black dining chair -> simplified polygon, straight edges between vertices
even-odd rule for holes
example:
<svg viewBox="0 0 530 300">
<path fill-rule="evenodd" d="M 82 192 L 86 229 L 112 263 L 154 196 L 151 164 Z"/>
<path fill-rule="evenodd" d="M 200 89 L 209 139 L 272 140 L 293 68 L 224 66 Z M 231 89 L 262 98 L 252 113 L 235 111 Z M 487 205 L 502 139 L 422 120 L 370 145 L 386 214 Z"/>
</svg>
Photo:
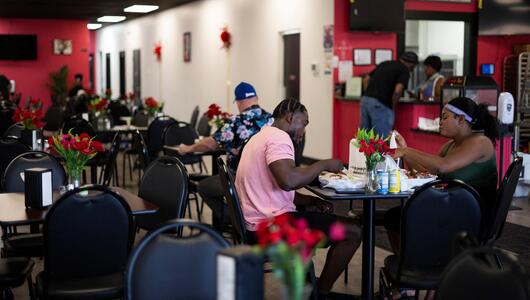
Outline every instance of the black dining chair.
<svg viewBox="0 0 530 300">
<path fill-rule="evenodd" d="M 142 127 L 148 126 L 149 124 L 149 115 L 147 111 L 143 109 L 138 109 L 134 111 L 133 116 L 131 121 L 131 125 Z"/>
<path fill-rule="evenodd" d="M 35 299 L 33 284 L 31 273 L 35 263 L 30 258 L 24 257 L 16 257 L 12 258 L 0 258 L 0 299 L 15 299 L 11 289 L 22 285 L 27 281 L 30 299 Z"/>
<path fill-rule="evenodd" d="M 131 255 L 126 272 L 126 298 L 130 300 L 151 299 L 216 299 L 217 293 L 217 272 L 215 272 L 217 261 L 216 255 L 219 250 L 228 247 L 228 243 L 213 229 L 208 225 L 185 219 L 178 219 L 169 221 L 150 233 L 140 242 Z M 179 232 L 182 227 L 187 227 L 193 230 L 198 229 L 199 233 L 187 238 L 179 238 L 179 234 L 168 234 L 167 232 Z"/>
<path fill-rule="evenodd" d="M 25 192 L 25 185 L 21 175 L 25 169 L 32 168 L 43 168 L 52 170 L 52 189 L 57 190 L 67 182 L 67 175 L 61 163 L 53 156 L 45 152 L 31 151 L 22 154 L 13 159 L 6 169 L 3 177 L 4 191 L 10 193 L 21 192 Z M 1 251 L 2 257 L 12 257 L 16 256 L 27 257 L 43 257 L 43 237 L 41 233 L 38 233 L 38 224 L 32 224 L 32 233 L 19 233 L 16 226 L 5 226 L 0 223 L 3 232 L 2 239 L 4 244 Z"/>
<path fill-rule="evenodd" d="M 11 161 L 19 155 L 26 152 L 30 151 L 30 148 L 18 139 L 11 137 L 2 137 L 0 140 L 0 174 L 3 175 L 7 167 Z M 3 182 L 0 182 L 0 187 L 3 186 Z M 4 179 L 0 178 L 0 180 L 1 181 Z"/>
<path fill-rule="evenodd" d="M 102 173 L 100 177 L 100 184 L 104 186 L 110 186 L 112 180 L 114 180 L 114 183 L 117 187 L 119 184 L 117 165 L 117 157 L 119 152 L 122 139 L 122 133 L 123 132 L 119 131 L 115 133 L 111 146 L 110 150 L 108 152 L 108 156 L 105 164 L 102 170 Z"/>
<path fill-rule="evenodd" d="M 131 116 L 131 113 L 126 105 L 120 102 L 120 100 L 111 100 L 108 107 L 111 118 L 112 116 L 113 124 L 118 125 L 124 125 L 125 121 L 121 120 L 121 117 Z"/>
<path fill-rule="evenodd" d="M 207 116 L 206 115 L 202 115 L 199 119 L 197 126 L 197 131 L 200 136 L 206 137 L 210 136 L 211 132 L 211 125 L 209 124 L 209 120 Z"/>
<path fill-rule="evenodd" d="M 66 193 L 52 205 L 46 215 L 43 228 L 44 236 L 44 270 L 38 274 L 36 282 L 38 296 L 42 299 L 112 299 L 124 297 L 124 273 L 128 257 L 134 241 L 134 223 L 130 207 L 120 195 L 105 187 L 94 185 L 88 185 Z"/>
<path fill-rule="evenodd" d="M 458 180 L 437 180 L 426 184 L 417 190 L 413 194 L 406 202 L 402 211 L 400 252 L 396 255 L 391 255 L 385 258 L 384 265 L 380 272 L 380 293 L 384 296 L 391 298 L 392 289 L 397 288 L 415 289 L 417 295 L 419 290 L 432 290 L 437 288 L 443 270 L 451 259 L 451 247 L 457 234 L 464 231 L 475 238 L 479 237 L 481 224 L 480 196 L 472 187 Z"/>
<path fill-rule="evenodd" d="M 60 106 L 54 105 L 48 108 L 44 116 L 45 125 L 44 126 L 44 130 L 53 131 L 58 131 L 63 123 L 64 117 L 64 112 L 63 110 Z"/>
<path fill-rule="evenodd" d="M 14 113 L 14 109 L 10 103 L 10 102 L 2 100 L 0 100 L 0 136 L 4 136 L 5 132 L 14 122 L 12 119 L 12 117 Z"/>
<path fill-rule="evenodd" d="M 197 126 L 198 117 L 199 113 L 199 107 L 198 105 L 193 109 L 189 124 L 192 128 L 196 128 Z"/>
<path fill-rule="evenodd" d="M 168 116 L 159 116 L 149 124 L 148 128 L 147 147 L 148 145 L 149 156 L 153 159 L 159 156 L 163 149 L 164 142 L 163 139 L 163 135 L 164 131 L 168 126 L 177 121 L 173 118 Z"/>
<path fill-rule="evenodd" d="M 21 123 L 15 123 L 10 126 L 7 129 L 4 134 L 4 137 L 10 137 L 21 138 L 22 132 L 23 129 L 24 131 L 24 125 Z"/>
<path fill-rule="evenodd" d="M 125 187 L 126 168 L 125 164 L 128 163 L 130 180 L 133 181 L 133 169 L 137 167 L 138 173 L 138 186 L 141 181 L 141 176 L 144 169 L 148 166 L 150 162 L 150 158 L 145 140 L 143 136 L 138 129 L 132 135 L 131 145 L 130 149 L 126 149 L 124 152 L 123 167 L 123 177 L 122 182 Z M 133 163 L 132 157 L 135 156 L 136 158 Z"/>
<path fill-rule="evenodd" d="M 169 220 L 184 217 L 187 205 L 188 193 L 188 176 L 184 166 L 176 157 L 163 156 L 152 161 L 145 171 L 140 184 L 138 195 L 141 198 L 158 206 L 158 210 L 156 213 L 147 215 L 139 215 L 135 217 L 136 224 L 139 228 L 151 231 Z"/>
<path fill-rule="evenodd" d="M 67 118 L 63 121 L 62 128 L 63 133 L 66 133 L 70 131 L 70 129 L 73 134 L 77 134 L 86 133 L 92 137 L 96 136 L 96 133 L 92 125 L 86 120 L 78 116 L 74 116 Z"/>
<path fill-rule="evenodd" d="M 525 300 L 530 299 L 530 278 L 528 273 L 516 257 L 500 250 L 489 247 L 476 248 L 468 249 L 452 260 L 443 273 L 437 290 L 435 296 L 435 300 L 466 300 L 470 299 L 493 300 L 501 299 L 520 300 Z M 504 262 L 502 268 L 498 266 L 494 261 L 499 258 Z"/>
</svg>

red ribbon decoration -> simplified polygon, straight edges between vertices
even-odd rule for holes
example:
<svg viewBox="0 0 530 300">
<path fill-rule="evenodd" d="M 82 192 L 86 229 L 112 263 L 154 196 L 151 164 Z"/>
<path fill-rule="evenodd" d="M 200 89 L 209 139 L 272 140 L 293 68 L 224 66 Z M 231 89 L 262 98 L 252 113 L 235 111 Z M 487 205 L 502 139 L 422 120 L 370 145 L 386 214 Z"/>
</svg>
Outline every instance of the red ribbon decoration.
<svg viewBox="0 0 530 300">
<path fill-rule="evenodd" d="M 153 52 L 156 56 L 157 60 L 160 61 L 161 59 L 161 55 L 162 47 L 160 43 L 156 43 L 158 44 L 155 44 L 155 46 L 153 50 Z"/>
<path fill-rule="evenodd" d="M 228 30 L 228 27 L 226 26 L 222 28 L 222 31 L 220 35 L 221 41 L 223 42 L 223 46 L 222 47 L 226 49 L 229 49 L 231 44 L 231 35 Z"/>
</svg>

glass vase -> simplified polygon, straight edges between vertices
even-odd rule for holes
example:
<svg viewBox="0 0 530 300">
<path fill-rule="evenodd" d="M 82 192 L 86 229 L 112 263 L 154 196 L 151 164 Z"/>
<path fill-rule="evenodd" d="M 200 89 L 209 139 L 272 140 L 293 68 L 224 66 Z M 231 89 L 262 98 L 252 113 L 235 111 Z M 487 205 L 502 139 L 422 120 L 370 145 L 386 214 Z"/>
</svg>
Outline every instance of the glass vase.
<svg viewBox="0 0 530 300">
<path fill-rule="evenodd" d="M 302 286 L 301 288 L 293 290 L 293 288 L 288 285 L 284 283 L 281 284 L 280 292 L 280 296 L 279 298 L 283 300 L 302 300 L 309 299 L 312 291 L 312 286 L 307 284 Z"/>
<path fill-rule="evenodd" d="M 75 174 L 77 175 L 69 175 L 68 177 L 68 181 L 67 190 L 72 190 L 76 188 L 80 187 L 81 178 L 80 180 L 80 174 Z"/>
<path fill-rule="evenodd" d="M 367 180 L 365 189 L 367 193 L 368 193 L 372 194 L 376 192 L 378 188 L 378 185 L 377 174 L 375 166 L 369 166 L 367 163 Z"/>
</svg>

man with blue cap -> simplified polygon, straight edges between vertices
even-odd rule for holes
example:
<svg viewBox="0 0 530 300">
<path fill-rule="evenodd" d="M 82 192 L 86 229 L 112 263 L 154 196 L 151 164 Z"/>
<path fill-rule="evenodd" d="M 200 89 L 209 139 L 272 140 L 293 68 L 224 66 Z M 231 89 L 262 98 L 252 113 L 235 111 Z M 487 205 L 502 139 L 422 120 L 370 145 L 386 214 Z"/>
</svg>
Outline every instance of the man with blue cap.
<svg viewBox="0 0 530 300">
<path fill-rule="evenodd" d="M 214 150 L 221 146 L 227 151 L 227 165 L 235 175 L 239 161 L 241 148 L 248 139 L 258 132 L 265 126 L 271 125 L 273 121 L 272 115 L 261 108 L 258 103 L 258 97 L 254 88 L 250 83 L 242 82 L 235 87 L 235 103 L 240 114 L 232 117 L 219 129 L 210 137 L 207 137 L 192 145 L 181 145 L 177 148 L 180 154 L 185 154 L 195 152 L 202 152 Z M 218 175 L 214 175 L 199 182 L 198 191 L 202 198 L 212 210 L 212 214 L 213 224 L 216 229 L 221 229 L 223 220 L 221 219 L 223 215 L 229 215 L 223 213 L 225 206 L 223 199 L 223 189 Z"/>
</svg>

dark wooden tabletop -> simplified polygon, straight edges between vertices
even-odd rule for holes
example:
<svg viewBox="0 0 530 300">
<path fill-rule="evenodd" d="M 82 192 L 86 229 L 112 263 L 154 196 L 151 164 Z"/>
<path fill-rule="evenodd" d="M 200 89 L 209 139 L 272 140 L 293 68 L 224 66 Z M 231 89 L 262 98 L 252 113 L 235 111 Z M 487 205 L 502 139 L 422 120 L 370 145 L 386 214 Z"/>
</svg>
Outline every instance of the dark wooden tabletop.
<svg viewBox="0 0 530 300">
<path fill-rule="evenodd" d="M 24 193 L 0 193 L 0 224 L 13 225 L 35 223 L 43 222 L 44 218 L 49 207 L 38 209 L 25 207 L 25 197 Z M 157 206 L 124 189 L 117 187 L 111 187 L 112 190 L 122 196 L 129 205 L 133 214 L 134 215 L 154 213 L 158 210 Z M 59 192 L 54 192 L 54 201 L 58 200 L 60 196 Z"/>
</svg>

